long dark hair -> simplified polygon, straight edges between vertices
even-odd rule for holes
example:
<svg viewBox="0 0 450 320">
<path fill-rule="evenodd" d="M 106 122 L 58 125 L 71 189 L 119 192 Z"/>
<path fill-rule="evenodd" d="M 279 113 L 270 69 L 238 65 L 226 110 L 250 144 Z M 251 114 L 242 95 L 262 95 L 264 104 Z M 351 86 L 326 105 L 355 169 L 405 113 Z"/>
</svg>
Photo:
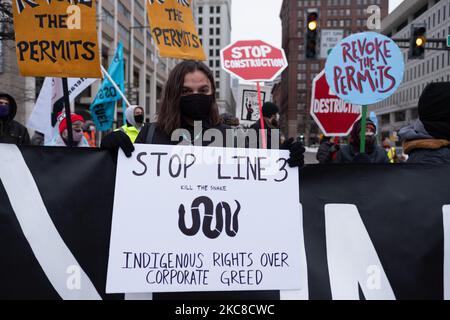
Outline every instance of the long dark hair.
<svg viewBox="0 0 450 320">
<path fill-rule="evenodd" d="M 186 74 L 194 72 L 198 70 L 204 73 L 210 81 L 213 98 L 213 102 L 208 119 L 210 125 L 215 126 L 220 123 L 219 113 L 216 101 L 215 92 L 216 92 L 215 83 L 212 71 L 203 63 L 199 61 L 187 60 L 178 64 L 170 73 L 164 90 L 160 113 L 158 114 L 157 127 L 162 131 L 169 135 L 181 126 L 181 121 L 180 100 L 183 91 L 184 81 Z"/>
</svg>

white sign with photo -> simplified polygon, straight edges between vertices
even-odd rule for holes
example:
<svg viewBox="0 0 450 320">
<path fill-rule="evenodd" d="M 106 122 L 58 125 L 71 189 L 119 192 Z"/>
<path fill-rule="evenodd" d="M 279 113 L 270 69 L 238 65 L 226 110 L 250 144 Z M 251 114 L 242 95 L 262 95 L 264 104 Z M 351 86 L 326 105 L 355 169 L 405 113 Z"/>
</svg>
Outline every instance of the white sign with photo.
<svg viewBox="0 0 450 320">
<path fill-rule="evenodd" d="M 256 86 L 248 85 L 240 85 L 238 93 L 238 99 L 236 111 L 237 112 L 236 117 L 238 117 L 241 123 L 249 125 L 259 120 L 260 119 L 258 98 Z M 262 104 L 267 101 L 270 101 L 271 97 L 271 88 L 266 86 L 261 86 L 261 100 Z"/>
<path fill-rule="evenodd" d="M 136 144 L 132 158 L 127 158 L 120 152 L 117 172 L 106 293 L 177 292 L 260 290 L 300 290 L 306 287 L 304 276 L 306 266 L 299 199 L 298 169 L 287 166 L 288 151 L 184 146 L 146 145 Z"/>
</svg>

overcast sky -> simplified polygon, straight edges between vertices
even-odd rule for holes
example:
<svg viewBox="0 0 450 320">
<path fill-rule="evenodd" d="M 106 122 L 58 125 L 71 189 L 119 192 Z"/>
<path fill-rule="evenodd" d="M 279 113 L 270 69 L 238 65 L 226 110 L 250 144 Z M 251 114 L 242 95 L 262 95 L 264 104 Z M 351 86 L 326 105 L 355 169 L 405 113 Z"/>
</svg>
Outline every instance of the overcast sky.
<svg viewBox="0 0 450 320">
<path fill-rule="evenodd" d="M 282 0 L 232 0 L 232 41 L 243 39 L 259 39 L 264 40 L 276 46 L 281 46 L 281 23 L 279 16 Z M 390 0 L 390 12 L 403 1 L 404 0 Z"/>
</svg>

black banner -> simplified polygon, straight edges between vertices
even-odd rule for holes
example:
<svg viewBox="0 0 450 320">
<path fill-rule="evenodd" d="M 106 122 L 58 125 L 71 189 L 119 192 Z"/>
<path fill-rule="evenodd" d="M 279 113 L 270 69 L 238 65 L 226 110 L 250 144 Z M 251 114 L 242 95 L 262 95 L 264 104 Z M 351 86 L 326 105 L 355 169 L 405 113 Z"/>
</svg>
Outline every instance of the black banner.
<svg viewBox="0 0 450 320">
<path fill-rule="evenodd" d="M 303 225 L 307 266 L 308 287 L 302 292 L 310 299 L 438 299 L 449 298 L 450 287 L 450 246 L 443 247 L 445 242 L 450 243 L 450 181 L 450 166 L 406 165 L 314 165 L 303 168 L 300 175 L 300 198 L 303 209 Z M 26 299 L 95 298 L 95 291 L 100 299 L 124 299 L 124 295 L 107 295 L 105 291 L 116 166 L 110 154 L 101 150 L 33 147 L 0 146 L 0 299 Z M 282 299 L 284 295 L 276 291 L 261 292 L 242 292 L 154 294 L 153 299 Z M 52 266 L 71 257 L 77 261 L 83 272 L 82 280 L 83 288 L 78 295 L 70 292 L 71 286 L 77 286 L 76 281 L 71 283 L 70 276 L 80 271 L 69 269 L 60 271 Z M 273 199 L 283 208 L 283 193 L 274 189 Z M 47 243 L 41 241 L 58 234 L 61 238 Z M 39 212 L 46 210 L 50 219 L 40 219 Z M 85 285 L 86 276 L 94 288 Z M 58 244 L 65 244 L 67 250 L 59 249 Z"/>
</svg>

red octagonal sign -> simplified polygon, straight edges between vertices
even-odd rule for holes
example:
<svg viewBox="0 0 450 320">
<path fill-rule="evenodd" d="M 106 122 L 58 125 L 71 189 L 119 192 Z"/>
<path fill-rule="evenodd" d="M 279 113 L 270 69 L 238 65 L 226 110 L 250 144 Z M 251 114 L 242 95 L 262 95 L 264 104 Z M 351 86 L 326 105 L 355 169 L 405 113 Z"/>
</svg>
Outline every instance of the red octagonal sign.
<svg viewBox="0 0 450 320">
<path fill-rule="evenodd" d="M 284 51 L 260 40 L 240 40 L 242 41 L 237 41 L 221 50 L 221 56 L 222 68 L 226 71 L 242 80 L 249 81 L 273 81 L 288 65 Z"/>
<path fill-rule="evenodd" d="M 353 125 L 361 116 L 361 106 L 348 103 L 342 100 L 331 91 L 326 79 L 325 72 L 324 70 L 314 78 L 313 83 L 311 104 L 310 113 L 313 118 L 322 131 L 327 136 L 345 136 L 349 134 Z"/>
</svg>

